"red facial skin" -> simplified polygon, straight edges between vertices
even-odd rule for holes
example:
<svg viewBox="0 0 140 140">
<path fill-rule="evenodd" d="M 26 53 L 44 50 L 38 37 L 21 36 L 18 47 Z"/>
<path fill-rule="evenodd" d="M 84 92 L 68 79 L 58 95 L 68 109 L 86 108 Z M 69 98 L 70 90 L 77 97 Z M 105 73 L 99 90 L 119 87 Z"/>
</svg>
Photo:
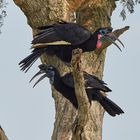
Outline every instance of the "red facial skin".
<svg viewBox="0 0 140 140">
<path fill-rule="evenodd" d="M 98 49 L 101 48 L 102 44 L 101 39 L 100 41 L 101 36 L 102 35 L 98 34 L 98 38 L 96 46 Z"/>
</svg>

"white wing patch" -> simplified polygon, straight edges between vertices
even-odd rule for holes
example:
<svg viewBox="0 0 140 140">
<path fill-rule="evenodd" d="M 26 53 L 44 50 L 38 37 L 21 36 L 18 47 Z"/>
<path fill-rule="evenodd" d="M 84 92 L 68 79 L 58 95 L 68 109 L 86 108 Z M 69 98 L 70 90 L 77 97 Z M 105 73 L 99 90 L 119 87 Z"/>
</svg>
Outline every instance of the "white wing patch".
<svg viewBox="0 0 140 140">
<path fill-rule="evenodd" d="M 45 45 L 71 45 L 71 43 L 64 41 L 54 41 L 56 42 L 44 43 L 40 43 L 32 45 L 31 49 L 32 48 L 43 48 L 47 46 Z"/>
</svg>

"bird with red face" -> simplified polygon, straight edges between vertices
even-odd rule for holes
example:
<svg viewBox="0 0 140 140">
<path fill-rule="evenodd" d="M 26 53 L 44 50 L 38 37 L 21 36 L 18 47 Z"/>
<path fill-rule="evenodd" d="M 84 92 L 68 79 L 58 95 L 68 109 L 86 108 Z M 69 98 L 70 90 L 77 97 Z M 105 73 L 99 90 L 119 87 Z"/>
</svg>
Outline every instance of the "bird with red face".
<svg viewBox="0 0 140 140">
<path fill-rule="evenodd" d="M 82 49 L 83 52 L 88 52 L 93 51 L 96 49 L 101 49 L 103 40 L 107 40 L 114 44 L 121 50 L 119 46 L 116 44 L 114 40 L 117 40 L 124 46 L 123 44 L 112 32 L 113 29 L 110 27 L 106 27 L 97 29 L 95 32 L 92 32 L 80 25 L 75 23 L 61 22 L 46 26 L 37 28 L 41 30 L 37 35 L 35 35 L 33 40 L 32 41 L 33 46 L 32 47 L 33 50 L 30 55 L 23 59 L 19 64 L 22 70 L 26 72 L 41 55 L 45 53 L 49 55 L 56 55 L 58 58 L 67 63 L 70 63 L 72 56 L 72 52 L 73 50 L 78 48 Z"/>
</svg>

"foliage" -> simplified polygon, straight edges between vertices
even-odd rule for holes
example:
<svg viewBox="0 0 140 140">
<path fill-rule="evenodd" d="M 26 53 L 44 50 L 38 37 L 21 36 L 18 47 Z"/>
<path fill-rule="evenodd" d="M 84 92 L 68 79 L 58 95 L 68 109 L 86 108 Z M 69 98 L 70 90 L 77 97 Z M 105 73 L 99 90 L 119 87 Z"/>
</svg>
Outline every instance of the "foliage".
<svg viewBox="0 0 140 140">
<path fill-rule="evenodd" d="M 6 11 L 4 10 L 7 4 L 5 0 L 0 0 L 0 28 L 3 26 L 4 18 L 6 15 Z M 1 29 L 0 32 L 1 34 Z"/>
<path fill-rule="evenodd" d="M 136 4 L 140 4 L 140 0 L 134 0 L 136 1 L 132 0 L 121 0 L 121 1 L 123 8 L 120 14 L 124 21 L 126 18 L 126 9 L 127 9 L 129 13 L 133 13 L 134 11 L 134 7 Z"/>
</svg>

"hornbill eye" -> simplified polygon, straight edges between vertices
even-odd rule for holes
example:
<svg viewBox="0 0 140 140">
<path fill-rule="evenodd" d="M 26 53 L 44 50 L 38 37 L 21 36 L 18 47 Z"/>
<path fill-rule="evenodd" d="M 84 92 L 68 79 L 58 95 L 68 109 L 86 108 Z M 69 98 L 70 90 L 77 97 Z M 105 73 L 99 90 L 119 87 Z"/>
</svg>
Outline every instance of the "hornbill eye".
<svg viewBox="0 0 140 140">
<path fill-rule="evenodd" d="M 46 75 L 47 73 L 48 77 L 52 78 L 50 77 L 54 77 L 55 73 L 55 69 L 54 71 L 53 67 L 48 67 L 46 71 Z"/>
<path fill-rule="evenodd" d="M 38 66 L 40 70 L 38 71 L 40 72 L 38 72 L 33 76 L 29 82 L 30 82 L 35 78 L 40 75 L 42 75 L 35 83 L 33 87 L 34 87 L 41 81 L 46 77 L 50 78 L 50 81 L 52 85 L 54 81 L 54 79 L 55 71 L 53 67 L 49 65 L 43 64 L 42 64 Z"/>
<path fill-rule="evenodd" d="M 104 35 L 106 33 L 104 29 L 102 29 L 98 32 L 102 35 Z"/>
<path fill-rule="evenodd" d="M 99 30 L 99 33 L 102 35 L 104 35 L 108 33 L 112 32 L 113 28 L 111 27 L 105 27 L 107 28 L 103 28 Z"/>
<path fill-rule="evenodd" d="M 47 69 L 48 71 L 52 71 L 53 69 L 53 67 L 48 67 Z"/>
</svg>

